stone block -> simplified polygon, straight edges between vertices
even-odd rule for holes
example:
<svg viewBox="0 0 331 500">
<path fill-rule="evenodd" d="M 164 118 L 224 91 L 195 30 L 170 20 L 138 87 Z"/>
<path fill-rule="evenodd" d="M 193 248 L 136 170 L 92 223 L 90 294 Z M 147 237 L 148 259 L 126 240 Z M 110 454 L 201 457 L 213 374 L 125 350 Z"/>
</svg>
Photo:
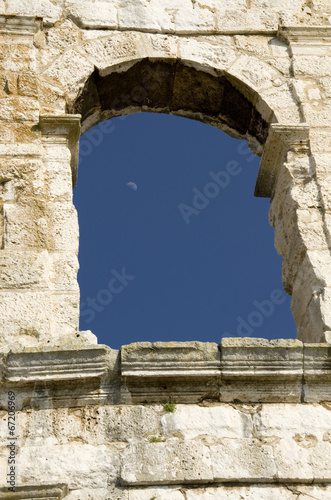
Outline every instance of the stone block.
<svg viewBox="0 0 331 500">
<path fill-rule="evenodd" d="M 275 445 L 275 459 L 277 466 L 279 480 L 303 482 L 313 482 L 311 481 L 321 482 L 322 477 L 326 483 L 331 476 L 331 469 L 329 464 L 329 460 L 331 455 L 331 444 L 328 442 L 318 442 L 315 436 L 311 434 L 302 436 L 297 435 L 291 440 L 283 440 L 279 443 Z"/>
<path fill-rule="evenodd" d="M 11 135 L 11 141 L 7 142 L 19 143 L 17 142 L 24 143 L 34 143 L 38 144 L 39 141 L 39 137 L 34 128 L 32 124 L 28 122 L 20 122 L 14 123 L 9 126 L 8 122 L 4 122 L 7 129 L 10 127 Z"/>
<path fill-rule="evenodd" d="M 70 162 L 71 156 L 70 150 L 67 143 L 65 134 L 63 134 L 64 137 L 59 138 L 53 135 L 47 131 L 44 138 L 44 142 L 43 146 L 45 151 L 44 158 L 45 163 L 50 164 L 50 167 L 54 166 L 54 163 L 66 163 Z M 60 132 L 60 124 L 59 127 L 59 135 L 61 135 Z"/>
<path fill-rule="evenodd" d="M 167 35 L 157 34 L 144 33 L 142 39 L 143 44 L 146 55 L 148 54 L 148 56 L 151 61 L 155 60 L 159 60 L 161 57 L 168 60 L 174 60 L 178 59 L 178 53 L 179 43 L 181 39 L 171 36 Z"/>
<path fill-rule="evenodd" d="M 39 118 L 39 104 L 37 100 L 30 97 L 16 96 L 11 97 L 0 98 L 0 119 L 10 121 L 23 121 L 38 122 Z"/>
<path fill-rule="evenodd" d="M 47 161 L 45 164 L 46 173 L 45 171 L 45 179 L 47 187 L 47 193 L 50 200 L 59 202 L 62 201 L 72 201 L 72 175 L 71 166 L 69 161 L 65 162 L 59 161 Z"/>
<path fill-rule="evenodd" d="M 121 481 L 123 485 L 142 485 L 186 483 L 192 481 L 195 483 L 204 482 L 210 482 L 213 478 L 213 463 L 210 455 L 210 451 L 207 447 L 197 443 L 184 443 L 176 440 L 165 442 L 131 444 L 123 451 L 122 458 Z"/>
<path fill-rule="evenodd" d="M 266 477 L 275 477 L 277 473 L 277 468 L 273 454 L 273 450 L 272 446 L 259 443 L 257 440 L 241 439 L 236 440 L 224 438 L 220 444 L 210 447 L 210 455 L 212 463 L 213 474 L 215 481 L 220 482 L 238 481 L 243 482 L 259 482 Z"/>
<path fill-rule="evenodd" d="M 52 251 L 64 251 L 78 253 L 78 226 L 77 213 L 71 202 L 55 202 L 53 203 L 34 203 L 34 206 L 19 204 L 13 204 L 5 203 L 3 206 L 3 213 L 5 229 L 4 240 L 4 248 L 21 250 L 30 249 L 42 250 L 46 248 Z"/>
<path fill-rule="evenodd" d="M 130 32 L 124 34 L 116 32 L 110 36 L 91 40 L 84 44 L 80 49 L 80 53 L 84 55 L 89 61 L 93 62 L 94 66 L 99 70 L 102 76 L 106 76 L 110 72 L 110 68 L 124 62 L 131 61 L 136 61 L 147 57 L 148 53 L 144 44 L 145 35 L 140 33 Z M 152 37 L 149 34 L 149 39 Z"/>
<path fill-rule="evenodd" d="M 80 89 L 80 85 L 84 84 L 87 79 L 94 71 L 94 66 L 92 62 L 78 52 L 76 48 L 74 49 L 70 49 L 57 59 L 44 71 L 43 75 L 51 79 L 56 83 L 57 82 L 61 84 L 67 92 L 74 92 L 78 93 Z"/>
<path fill-rule="evenodd" d="M 129 492 L 129 500 L 149 500 L 152 498 L 159 500 L 184 500 L 184 491 L 176 488 L 162 487 L 156 488 L 147 488 L 143 489 L 137 488 L 134 489 Z"/>
<path fill-rule="evenodd" d="M 43 114 L 62 114 L 62 115 L 66 112 L 67 104 L 60 85 L 55 86 L 53 81 L 51 84 L 48 80 L 39 79 L 38 86 L 40 109 L 40 113 Z"/>
<path fill-rule="evenodd" d="M 182 34 L 189 33 L 196 33 L 197 29 L 201 33 L 213 33 L 217 28 L 217 19 L 216 15 L 217 9 L 215 3 L 208 0 L 204 0 L 204 5 L 196 2 L 193 10 L 189 4 L 190 0 L 185 0 L 182 4 L 186 4 L 187 8 L 175 9 L 171 0 L 167 3 L 170 5 L 164 9 L 170 19 L 172 29 L 175 28 L 175 31 Z M 241 0 L 236 0 L 236 3 L 243 1 Z"/>
<path fill-rule="evenodd" d="M 330 131 L 322 128 L 317 128 L 310 131 L 310 136 L 311 148 L 314 155 L 321 153 L 331 153 L 331 135 Z M 330 96 L 331 98 L 331 93 Z"/>
<path fill-rule="evenodd" d="M 306 311 L 301 307 L 298 300 L 299 296 L 293 305 L 293 314 L 299 316 L 295 319 L 298 321 L 298 333 L 304 342 L 323 342 L 325 332 L 329 332 L 331 329 L 331 313 L 330 309 L 331 287 L 323 287 L 323 285 L 315 285 L 304 289 L 303 300 L 307 305 Z"/>
<path fill-rule="evenodd" d="M 331 397 L 330 385 L 331 373 L 331 353 L 329 344 L 325 343 L 314 344 L 314 343 L 306 344 L 304 346 L 304 378 L 305 382 L 304 391 L 304 402 L 314 403 L 322 401 L 329 401 Z M 326 409 L 330 409 L 328 405 Z"/>
<path fill-rule="evenodd" d="M 19 335 L 24 344 L 33 346 L 37 344 L 45 334 L 48 335 L 51 329 L 52 317 L 52 311 L 51 302 L 49 294 L 42 291 L 20 291 L 14 290 L 0 292 L 0 315 L 1 319 L 0 328 L 0 343 L 4 345 L 13 341 L 17 343 Z"/>
<path fill-rule="evenodd" d="M 68 14 L 78 21 L 79 24 L 86 28 L 86 27 L 94 29 L 107 28 L 118 28 L 117 7 L 114 2 L 104 1 L 99 1 L 93 2 L 90 0 L 81 0 L 79 3 L 77 2 L 67 5 Z"/>
<path fill-rule="evenodd" d="M 309 482 L 313 482 L 313 472 L 309 458 L 309 451 L 300 447 L 293 441 L 286 440 L 281 442 L 280 445 L 276 445 L 275 454 L 275 460 L 277 464 L 277 477 L 283 480 L 297 482 L 303 479 Z"/>
<path fill-rule="evenodd" d="M 171 376 L 177 377 L 179 375 L 190 376 L 194 377 L 204 372 L 208 375 L 218 375 L 220 366 L 219 359 L 219 353 L 217 344 L 212 343 L 190 342 L 175 342 L 167 343 L 157 342 L 153 343 L 145 342 L 131 344 L 126 346 L 122 346 L 122 375 L 126 377 Z"/>
<path fill-rule="evenodd" d="M 318 305 L 316 305 L 316 312 L 317 318 L 320 314 L 320 297 L 324 292 L 324 287 L 331 287 L 331 260 L 329 250 L 322 251 L 308 251 L 305 256 L 302 262 L 293 287 L 293 295 L 291 308 L 298 325 L 302 323 L 302 319 L 307 311 L 308 307 L 313 307 L 314 300 L 318 300 Z M 319 335 L 317 331 L 315 335 Z M 316 328 L 318 323 L 316 322 Z"/>
<path fill-rule="evenodd" d="M 112 484 L 110 486 L 103 488 L 83 488 L 78 490 L 74 490 L 70 492 L 68 497 L 65 498 L 65 500 L 88 500 L 92 498 L 95 500 L 102 500 L 110 498 L 113 498 L 117 500 L 129 500 L 129 492 L 120 488 L 118 488 Z"/>
<path fill-rule="evenodd" d="M 99 416 L 99 420 L 97 432 L 97 442 L 102 443 L 120 442 L 131 443 L 141 441 L 162 440 L 162 428 L 160 424 L 160 415 L 164 414 L 163 406 L 123 405 L 120 406 L 106 406 L 98 409 Z"/>
<path fill-rule="evenodd" d="M 71 489 L 75 489 L 87 487 L 106 487 L 109 481 L 114 481 L 118 475 L 119 463 L 119 457 L 105 446 L 101 446 L 95 447 L 88 444 L 72 444 L 69 448 L 61 445 L 55 446 L 38 446 L 24 447 L 20 453 L 20 466 L 18 474 L 18 480 L 21 484 L 53 482 L 54 483 L 66 483 Z"/>
<path fill-rule="evenodd" d="M 198 500 L 201 498 L 205 498 L 209 500 L 237 500 L 241 496 L 246 500 L 296 500 L 297 494 L 291 491 L 292 490 L 285 486 L 258 485 L 254 485 L 240 486 L 239 485 L 231 486 L 208 487 L 201 489 L 194 489 L 185 491 L 185 493 L 187 500 Z"/>
<path fill-rule="evenodd" d="M 77 275 L 79 267 L 77 256 L 71 253 L 62 253 L 55 253 L 50 255 L 50 259 L 52 263 L 52 273 L 49 281 L 52 288 L 53 289 L 59 292 L 75 292 L 79 293 L 79 290 L 77 280 Z"/>
<path fill-rule="evenodd" d="M 164 414 L 161 418 L 162 431 L 166 437 L 179 437 L 183 439 L 203 439 L 206 444 L 215 444 L 225 438 L 246 438 L 252 436 L 253 428 L 251 415 L 229 405 L 213 405 L 209 406 L 183 405 L 177 405 L 174 412 Z"/>
<path fill-rule="evenodd" d="M 57 55 L 61 52 L 65 51 L 71 46 L 79 44 L 80 40 L 80 30 L 74 22 L 70 19 L 66 19 L 60 24 L 56 24 L 51 28 L 47 30 L 46 41 L 46 50 L 51 49 L 51 53 Z M 69 12 L 76 7 L 80 6 L 85 2 L 79 2 L 79 5 L 71 4 L 68 8 Z M 90 2 L 90 9 L 92 6 Z"/>
<path fill-rule="evenodd" d="M 47 210 L 46 206 L 39 206 L 36 204 L 32 206 L 20 204 L 11 204 L 7 203 L 3 205 L 3 212 L 5 232 L 3 245 L 4 249 L 17 249 L 21 250 L 30 249 L 35 249 L 42 250 L 47 248 L 48 230 L 48 223 Z"/>
<path fill-rule="evenodd" d="M 18 14 L 26 16 L 40 16 L 44 17 L 44 22 L 48 24 L 49 23 L 54 23 L 60 19 L 62 11 L 61 6 L 61 2 L 59 2 L 59 5 L 55 4 L 50 0 L 35 0 L 33 3 L 28 0 L 6 0 L 6 14 Z"/>
<path fill-rule="evenodd" d="M 2 71 L 16 74 L 19 72 L 28 72 L 33 70 L 34 63 L 33 58 L 32 43 L 32 39 L 22 41 L 22 43 L 13 41 L 9 44 L 3 37 L 0 41 L 0 53 L 2 56 L 0 60 L 0 68 Z"/>
<path fill-rule="evenodd" d="M 267 89 L 261 92 L 261 98 L 274 112 L 277 122 L 289 124 L 297 124 L 301 121 L 299 105 L 292 91 L 291 87 L 282 75 L 279 78 L 275 77 Z"/>
<path fill-rule="evenodd" d="M 50 380 L 54 382 L 79 378 L 79 379 L 100 378 L 108 374 L 111 362 L 111 349 L 104 346 L 93 346 L 74 350 L 62 349 L 64 350 L 30 352 L 28 351 L 21 353 L 9 353 L 6 362 L 6 380 L 10 382 L 29 382 L 46 381 Z"/>
<path fill-rule="evenodd" d="M 157 500 L 201 500 L 202 498 L 206 500 L 238 500 L 238 498 L 249 500 L 296 500 L 299 494 L 303 500 L 309 500 L 315 497 L 321 500 L 328 500 L 330 495 L 331 487 L 327 485 L 323 486 L 319 485 L 315 486 L 299 485 L 275 485 L 263 484 L 247 485 L 243 486 L 239 485 L 225 485 L 215 486 L 211 485 L 203 487 L 194 488 L 170 487 L 146 488 L 138 488 L 132 489 L 129 493 L 129 500 L 149 500 L 154 497 Z"/>
<path fill-rule="evenodd" d="M 220 401 L 227 402 L 273 402 L 282 401 L 293 402 L 300 401 L 301 395 L 301 381 L 303 370 L 303 347 L 301 342 L 296 340 L 271 340 L 248 338 L 223 338 L 220 345 L 222 373 L 220 388 Z"/>
<path fill-rule="evenodd" d="M 212 74 L 217 74 L 217 70 L 227 70 L 234 62 L 239 55 L 237 50 L 236 52 L 229 43 L 224 42 L 224 38 L 219 40 L 220 37 L 208 37 L 205 44 L 202 47 L 199 39 L 195 39 L 183 37 L 179 39 L 179 52 L 181 61 L 185 64 L 194 67 L 198 70 L 208 71 Z"/>
<path fill-rule="evenodd" d="M 328 99 L 319 100 L 317 101 L 313 101 L 303 106 L 304 112 L 305 120 L 309 123 L 314 127 L 322 127 L 326 128 L 329 126 L 331 113 L 331 106 Z"/>
<path fill-rule="evenodd" d="M 51 274 L 52 260 L 47 251 L 35 252 L 28 251 L 24 252 L 20 251 L 2 250 L 0 253 L 0 289 L 6 290 L 11 289 L 26 289 L 49 290 L 50 286 L 50 278 Z"/>
<path fill-rule="evenodd" d="M 39 499 L 43 498 L 47 500 L 61 500 L 65 497 L 67 500 L 68 489 L 67 485 L 59 483 L 57 484 L 47 484 L 43 483 L 42 485 L 26 485 L 22 486 L 20 485 L 15 487 L 15 494 L 14 498 L 12 492 L 8 492 L 8 487 L 4 488 L 0 488 L 0 495 L 3 500 L 10 500 L 10 497 L 15 499 L 15 496 L 21 500 Z"/>
<path fill-rule="evenodd" d="M 281 84 L 284 83 L 284 77 L 276 70 L 274 68 L 263 61 L 255 57 L 245 55 L 241 55 L 229 69 L 230 74 L 237 78 L 242 82 L 246 83 L 250 87 L 256 90 L 268 89 L 268 88 L 272 87 L 274 82 Z M 265 92 L 261 94 L 264 96 Z"/>
<path fill-rule="evenodd" d="M 74 334 L 79 331 L 79 290 L 77 289 L 74 291 L 58 292 L 53 294 L 52 299 L 52 327 L 51 334 L 49 334 L 47 340 L 52 341 L 52 337 L 60 340 L 63 335 L 64 339 L 66 335 Z"/>
<path fill-rule="evenodd" d="M 49 240 L 49 248 L 55 251 L 72 252 L 77 255 L 78 251 L 78 242 L 79 234 L 77 213 L 75 207 L 69 202 L 56 202 L 49 205 L 49 223 L 52 230 Z"/>
<path fill-rule="evenodd" d="M 23 96 L 27 97 L 38 98 L 38 88 L 37 77 L 31 72 L 27 72 L 25 73 L 21 73 L 18 77 L 18 93 Z"/>
<path fill-rule="evenodd" d="M 306 404 L 289 404 L 282 403 L 278 404 L 267 404 L 260 406 L 252 416 L 255 437 L 262 442 L 272 443 L 281 443 L 281 440 L 292 442 L 295 439 L 299 440 L 300 435 L 302 439 L 300 445 L 309 447 L 315 443 L 324 441 L 329 438 L 330 432 L 329 432 L 331 421 L 331 412 L 322 405 Z"/>
<path fill-rule="evenodd" d="M 38 157 L 37 158 L 42 156 L 42 151 L 40 145 L 35 143 L 28 143 L 22 142 L 24 143 L 12 143 L 0 144 L 0 157 L 10 158 L 19 157 L 19 156 L 24 157 L 28 160 Z"/>
<path fill-rule="evenodd" d="M 40 160 L 28 158 L 24 160 L 20 158 L 11 157 L 11 158 L 1 158 L 0 180 L 0 199 L 2 203 L 11 202 L 15 202 L 22 207 L 26 204 L 33 204 L 36 200 L 45 198 L 44 180 L 44 168 L 43 164 Z"/>
<path fill-rule="evenodd" d="M 316 54 L 312 55 L 293 55 L 293 68 L 295 77 L 300 77 L 304 76 L 305 78 L 310 77 L 320 77 L 331 76 L 331 57 L 328 55 L 324 55 L 319 57 Z"/>
<path fill-rule="evenodd" d="M 128 390 L 128 401 L 137 402 L 165 402 L 179 397 L 186 402 L 195 402 L 202 398 L 217 398 L 218 392 L 218 383 L 220 375 L 220 364 L 217 344 L 194 342 L 179 342 L 165 343 L 159 342 L 153 343 L 145 342 L 123 346 L 121 353 L 121 372 Z"/>
<path fill-rule="evenodd" d="M 254 35 L 245 35 L 242 34 L 238 35 L 234 35 L 233 40 L 236 47 L 240 50 L 245 53 L 249 53 L 256 57 L 257 56 L 260 58 L 266 58 L 272 55 L 282 56 L 287 55 L 286 44 L 280 40 L 276 37 L 267 37 L 269 36 L 262 37 Z"/>
<path fill-rule="evenodd" d="M 177 12 L 168 12 L 173 10 L 173 6 L 169 5 L 169 2 L 161 6 L 158 1 L 156 3 L 148 5 L 142 2 L 131 3 L 130 0 L 126 0 L 121 3 L 117 10 L 118 16 L 118 25 L 120 29 L 135 29 L 139 26 L 147 31 L 158 32 L 175 32 L 175 20 L 173 16 Z M 175 8 L 175 11 L 181 10 Z M 188 0 L 184 0 L 187 4 Z"/>
</svg>

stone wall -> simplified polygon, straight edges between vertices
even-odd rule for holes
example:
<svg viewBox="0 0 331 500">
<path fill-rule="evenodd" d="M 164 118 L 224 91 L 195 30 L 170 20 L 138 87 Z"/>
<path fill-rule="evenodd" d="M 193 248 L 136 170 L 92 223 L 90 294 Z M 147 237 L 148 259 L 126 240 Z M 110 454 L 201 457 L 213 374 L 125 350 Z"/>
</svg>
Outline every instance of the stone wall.
<svg viewBox="0 0 331 500">
<path fill-rule="evenodd" d="M 29 350 L 13 352 L 3 356 L 0 364 L 2 375 L 0 426 L 0 473 L 4 485 L 0 492 L 1 498 L 51 498 L 71 500 L 126 500 L 261 499 L 329 499 L 331 494 L 331 367 L 328 344 L 303 344 L 299 341 L 244 339 L 224 339 L 220 345 L 198 343 L 140 343 L 122 347 L 121 352 L 102 346 L 72 350 Z M 10 450 L 16 453 L 15 479 L 17 484 L 15 495 L 4 486 Z M 11 393 L 15 393 L 16 425 L 14 436 L 8 434 L 7 402 Z"/>
<path fill-rule="evenodd" d="M 330 404 L 331 276 L 330 236 L 331 212 L 330 172 L 331 160 L 331 7 L 330 0 L 33 0 L 0 0 L 0 377 L 0 498 L 23 499 L 127 500 L 266 499 L 330 499 Z M 200 120 L 248 142 L 253 153 L 262 156 L 255 194 L 271 198 L 270 221 L 275 228 L 275 246 L 283 258 L 283 280 L 285 291 L 292 295 L 292 306 L 299 341 L 226 339 L 220 344 L 138 344 L 123 347 L 120 353 L 98 344 L 92 332 L 79 332 L 79 291 L 77 283 L 78 222 L 71 194 L 77 175 L 79 137 L 82 132 L 114 116 L 143 111 L 163 112 Z M 11 452 L 15 457 L 15 491 L 7 491 Z M 16 410 L 14 430 L 9 416 Z"/>
<path fill-rule="evenodd" d="M 293 296 L 292 307 L 299 338 L 304 341 L 324 341 L 331 330 L 330 307 L 331 296 L 329 278 L 330 259 L 328 166 L 331 158 L 330 123 L 330 81 L 331 7 L 329 1 L 302 2 L 216 1 L 159 2 L 155 0 L 136 2 L 95 1 L 55 2 L 44 0 L 32 2 L 6 0 L 1 11 L 1 140 L 0 237 L 2 241 L 0 259 L 1 264 L 0 339 L 6 349 L 13 342 L 25 346 L 74 341 L 78 330 L 79 295 L 76 277 L 77 271 L 78 228 L 76 212 L 72 202 L 72 186 L 76 180 L 80 118 L 83 132 L 99 122 L 115 116 L 142 111 L 165 112 L 200 120 L 217 127 L 235 137 L 247 139 L 253 152 L 263 157 L 255 195 L 272 197 L 270 220 L 275 227 L 276 249 L 284 257 L 283 279 L 285 291 Z"/>
</svg>

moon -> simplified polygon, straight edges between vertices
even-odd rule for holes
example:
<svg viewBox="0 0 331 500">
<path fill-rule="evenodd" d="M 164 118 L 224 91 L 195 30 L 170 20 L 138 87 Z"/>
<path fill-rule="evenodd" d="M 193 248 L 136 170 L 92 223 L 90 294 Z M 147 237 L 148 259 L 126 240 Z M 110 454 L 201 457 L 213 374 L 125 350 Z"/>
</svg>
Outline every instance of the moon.
<svg viewBox="0 0 331 500">
<path fill-rule="evenodd" d="M 131 188 L 132 190 L 137 191 L 138 187 L 137 186 L 134 182 L 129 182 L 128 181 L 127 186 Z"/>
</svg>

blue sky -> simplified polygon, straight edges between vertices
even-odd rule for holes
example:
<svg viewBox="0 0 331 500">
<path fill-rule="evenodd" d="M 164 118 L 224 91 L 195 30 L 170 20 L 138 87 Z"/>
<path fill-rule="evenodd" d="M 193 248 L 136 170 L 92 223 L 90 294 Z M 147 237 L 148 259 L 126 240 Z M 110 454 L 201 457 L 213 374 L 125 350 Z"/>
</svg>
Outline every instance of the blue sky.
<svg viewBox="0 0 331 500">
<path fill-rule="evenodd" d="M 253 196 L 260 160 L 248 150 L 246 142 L 233 139 L 217 129 L 199 122 L 163 114 L 140 113 L 114 119 L 99 125 L 82 136 L 80 144 L 80 159 L 77 186 L 73 192 L 80 223 L 79 282 L 81 290 L 81 330 L 90 330 L 97 335 L 99 343 L 118 349 L 122 345 L 139 341 L 202 341 L 219 342 L 223 336 L 245 336 L 271 338 L 296 338 L 295 324 L 290 309 L 290 297 L 284 293 L 281 280 L 281 259 L 274 247 L 274 231 L 268 223 L 269 200 Z"/>
</svg>

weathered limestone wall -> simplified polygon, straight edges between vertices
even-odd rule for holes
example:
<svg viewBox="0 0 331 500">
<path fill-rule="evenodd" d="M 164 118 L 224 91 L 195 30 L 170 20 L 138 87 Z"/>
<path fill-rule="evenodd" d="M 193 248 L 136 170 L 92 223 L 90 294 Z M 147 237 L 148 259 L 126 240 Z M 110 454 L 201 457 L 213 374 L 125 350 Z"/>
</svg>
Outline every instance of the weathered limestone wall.
<svg viewBox="0 0 331 500">
<path fill-rule="evenodd" d="M 330 393 L 331 289 L 330 223 L 331 108 L 331 0 L 58 0 L 0 0 L 0 481 L 0 498 L 22 499 L 119 500 L 307 499 L 327 500 L 331 497 Z M 270 222 L 275 228 L 275 246 L 283 258 L 283 281 L 285 290 L 292 295 L 292 308 L 300 341 L 268 341 L 248 339 L 224 339 L 220 344 L 137 344 L 123 347 L 120 353 L 98 344 L 92 332 L 79 332 L 79 292 L 77 282 L 78 223 L 71 192 L 77 176 L 79 134 L 100 122 L 119 115 L 143 111 L 165 112 L 204 121 L 238 138 L 246 139 L 253 152 L 262 157 L 255 195 L 271 198 Z M 15 456 L 15 491 L 8 491 L 11 453 Z M 15 426 L 9 418 L 15 408 Z"/>
<path fill-rule="evenodd" d="M 272 198 L 270 221 L 275 226 L 276 248 L 284 256 L 283 279 L 285 290 L 293 296 L 292 307 L 300 340 L 306 341 L 324 341 L 331 331 L 329 270 L 331 266 L 329 226 L 330 198 L 328 172 L 330 161 L 330 85 L 331 7 L 329 1 L 209 1 L 161 2 L 155 0 L 135 2 L 97 1 L 26 1 L 8 0 L 0 4 L 2 85 L 1 110 L 1 212 L 0 339 L 5 349 L 12 344 L 28 345 L 53 344 L 73 341 L 78 334 L 79 295 L 76 277 L 77 270 L 78 228 L 71 188 L 76 176 L 81 115 L 82 131 L 113 116 L 140 111 L 162 111 L 201 120 L 218 127 L 233 136 L 247 139 L 252 151 L 263 157 L 255 194 Z"/>
<path fill-rule="evenodd" d="M 331 493 L 331 367 L 328 344 L 303 344 L 299 341 L 244 339 L 224 339 L 219 347 L 215 344 L 191 343 L 143 343 L 124 346 L 120 353 L 105 346 L 73 350 L 11 352 L 1 359 L 2 383 L 0 398 L 1 407 L 5 409 L 9 397 L 14 391 L 16 410 L 15 431 L 10 436 L 5 410 L 0 411 L 0 471 L 3 487 L 0 491 L 1 498 L 62 498 L 73 500 L 135 500 L 252 499 L 307 499 L 329 500 Z M 5 488 L 5 481 L 10 453 L 9 443 L 14 443 L 16 491 L 16 497 Z"/>
</svg>

